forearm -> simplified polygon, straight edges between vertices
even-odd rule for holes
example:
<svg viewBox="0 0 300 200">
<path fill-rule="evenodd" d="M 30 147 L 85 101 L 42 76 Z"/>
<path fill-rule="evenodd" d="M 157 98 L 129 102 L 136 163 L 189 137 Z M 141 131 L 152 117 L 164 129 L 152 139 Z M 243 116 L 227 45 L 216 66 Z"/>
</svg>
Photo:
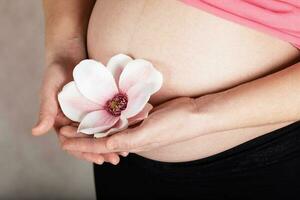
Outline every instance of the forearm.
<svg viewBox="0 0 300 200">
<path fill-rule="evenodd" d="M 52 0 L 44 0 L 43 6 L 44 10 L 45 20 L 45 35 L 46 57 L 46 63 L 51 62 L 65 56 L 74 58 L 74 60 L 78 61 L 84 57 L 84 54 L 86 57 L 86 35 L 89 18 L 95 2 L 95 0 Z"/>
<path fill-rule="evenodd" d="M 250 127 L 261 126 L 269 124 L 300 120 L 300 63 L 299 63 L 278 72 L 256 80 L 246 83 L 225 91 L 202 97 L 196 99 L 197 114 L 203 123 L 201 134 L 204 134 L 229 130 Z"/>
</svg>

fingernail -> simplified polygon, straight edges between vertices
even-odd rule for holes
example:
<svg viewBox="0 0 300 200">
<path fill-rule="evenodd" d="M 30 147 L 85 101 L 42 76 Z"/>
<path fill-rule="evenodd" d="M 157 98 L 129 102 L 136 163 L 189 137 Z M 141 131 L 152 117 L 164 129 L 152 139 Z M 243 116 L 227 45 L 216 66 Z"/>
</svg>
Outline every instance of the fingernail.
<svg viewBox="0 0 300 200">
<path fill-rule="evenodd" d="M 112 162 L 113 165 L 117 165 L 119 163 L 119 159 L 113 159 Z"/>
<path fill-rule="evenodd" d="M 36 136 L 37 134 L 38 136 L 37 129 L 38 126 L 37 125 L 33 127 L 32 127 L 31 131 L 32 135 Z"/>
<path fill-rule="evenodd" d="M 120 153 L 123 157 L 127 157 L 129 153 L 130 152 L 122 152 Z"/>
<path fill-rule="evenodd" d="M 103 159 L 99 160 L 96 162 L 98 165 L 101 165 L 105 162 L 102 160 Z"/>
</svg>

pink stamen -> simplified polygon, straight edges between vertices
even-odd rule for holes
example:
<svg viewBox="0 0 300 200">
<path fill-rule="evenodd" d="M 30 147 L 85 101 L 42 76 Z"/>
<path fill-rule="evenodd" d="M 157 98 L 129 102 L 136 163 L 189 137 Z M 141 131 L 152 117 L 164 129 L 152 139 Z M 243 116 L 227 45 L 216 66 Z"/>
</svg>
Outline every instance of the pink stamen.
<svg viewBox="0 0 300 200">
<path fill-rule="evenodd" d="M 111 99 L 106 102 L 106 106 L 105 107 L 106 111 L 113 115 L 114 116 L 119 116 L 121 115 L 121 111 L 125 110 L 127 106 L 128 100 L 128 99 L 127 95 L 122 93 L 118 93 Z"/>
</svg>

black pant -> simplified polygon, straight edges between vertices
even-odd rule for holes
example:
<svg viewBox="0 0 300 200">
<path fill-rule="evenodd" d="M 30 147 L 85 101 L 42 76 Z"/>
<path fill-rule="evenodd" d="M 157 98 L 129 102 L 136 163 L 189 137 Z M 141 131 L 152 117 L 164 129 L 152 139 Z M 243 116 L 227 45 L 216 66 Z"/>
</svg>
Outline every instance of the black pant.
<svg viewBox="0 0 300 200">
<path fill-rule="evenodd" d="M 101 166 L 94 164 L 94 170 L 97 199 L 114 199 L 118 197 L 130 197 L 134 199 L 138 197 L 142 199 L 158 199 L 162 197 L 177 199 L 219 199 L 264 199 L 268 200 L 279 199 L 300 199 L 300 121 L 294 123 L 256 138 L 225 151 L 206 158 L 187 162 L 174 163 L 160 162 L 144 158 L 135 154 L 130 154 L 127 158 L 122 158 L 120 163 L 116 166 L 107 163 Z"/>
</svg>

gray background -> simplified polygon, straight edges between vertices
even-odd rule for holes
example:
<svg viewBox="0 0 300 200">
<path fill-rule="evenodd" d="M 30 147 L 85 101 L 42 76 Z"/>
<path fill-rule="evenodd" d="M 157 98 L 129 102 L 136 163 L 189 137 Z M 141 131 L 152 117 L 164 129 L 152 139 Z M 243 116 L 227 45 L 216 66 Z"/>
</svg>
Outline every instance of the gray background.
<svg viewBox="0 0 300 200">
<path fill-rule="evenodd" d="M 38 92 L 44 67 L 43 64 L 43 16 L 40 0 L 0 0 L 0 102 L 0 199 L 95 199 L 92 171 L 92 165 L 71 157 L 60 149 L 54 132 L 42 137 L 32 137 L 30 131 L 32 126 L 35 122 L 38 109 Z"/>
</svg>

